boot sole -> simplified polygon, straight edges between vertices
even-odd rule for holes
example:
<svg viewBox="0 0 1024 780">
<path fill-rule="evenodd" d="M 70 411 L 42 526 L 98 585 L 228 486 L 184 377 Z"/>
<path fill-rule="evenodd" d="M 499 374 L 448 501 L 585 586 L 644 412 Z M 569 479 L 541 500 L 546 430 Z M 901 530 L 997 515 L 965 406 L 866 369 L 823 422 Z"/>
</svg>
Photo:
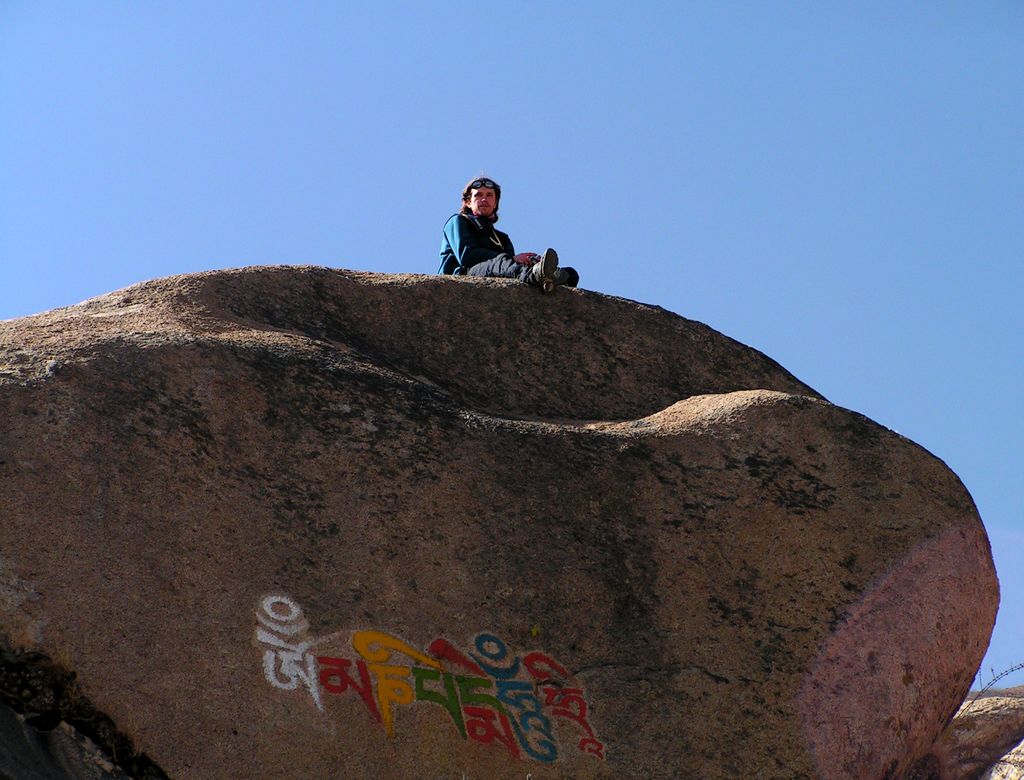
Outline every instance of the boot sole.
<svg viewBox="0 0 1024 780">
<path fill-rule="evenodd" d="M 558 267 L 558 257 L 554 249 L 547 249 L 539 262 L 541 274 L 541 285 L 543 292 L 548 293 L 553 291 L 556 285 L 554 275 Z"/>
</svg>

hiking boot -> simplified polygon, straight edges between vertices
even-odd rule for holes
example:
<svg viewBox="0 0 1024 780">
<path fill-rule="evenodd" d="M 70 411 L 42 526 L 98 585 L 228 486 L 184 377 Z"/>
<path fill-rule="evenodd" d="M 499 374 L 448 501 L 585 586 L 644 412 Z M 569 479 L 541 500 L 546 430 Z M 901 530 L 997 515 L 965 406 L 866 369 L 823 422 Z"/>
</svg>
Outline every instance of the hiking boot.
<svg viewBox="0 0 1024 780">
<path fill-rule="evenodd" d="M 579 275 L 571 268 L 564 268 L 560 267 L 555 270 L 554 279 L 556 284 L 574 288 L 578 285 L 579 279 Z"/>
<path fill-rule="evenodd" d="M 530 282 L 535 285 L 541 286 L 544 292 L 549 292 L 554 289 L 556 283 L 556 273 L 558 270 L 558 259 L 557 254 L 554 249 L 548 248 L 544 253 L 542 257 L 532 268 L 530 274 Z"/>
</svg>

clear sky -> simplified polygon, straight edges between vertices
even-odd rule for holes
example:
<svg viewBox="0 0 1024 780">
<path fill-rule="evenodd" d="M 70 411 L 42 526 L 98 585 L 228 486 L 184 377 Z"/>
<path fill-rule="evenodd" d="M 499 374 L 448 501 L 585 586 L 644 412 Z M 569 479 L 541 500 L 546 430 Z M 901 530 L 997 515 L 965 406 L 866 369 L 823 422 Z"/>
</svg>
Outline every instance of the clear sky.
<svg viewBox="0 0 1024 780">
<path fill-rule="evenodd" d="M 981 678 L 1024 661 L 1024 412 L 1024 315 L 1024 4 L 1017 0 L 962 2 L 554 2 L 196 2 L 0 0 L 0 319 L 27 315 L 164 275 L 253 264 L 310 264 L 387 272 L 435 272 L 441 229 L 467 179 L 484 171 L 503 184 L 502 223 L 521 251 L 552 247 L 581 271 L 583 287 L 651 303 L 705 323 L 773 357 L 835 403 L 858 411 L 922 444 L 956 471 L 973 495 L 991 537 L 1003 591 L 1000 617 Z"/>
</svg>

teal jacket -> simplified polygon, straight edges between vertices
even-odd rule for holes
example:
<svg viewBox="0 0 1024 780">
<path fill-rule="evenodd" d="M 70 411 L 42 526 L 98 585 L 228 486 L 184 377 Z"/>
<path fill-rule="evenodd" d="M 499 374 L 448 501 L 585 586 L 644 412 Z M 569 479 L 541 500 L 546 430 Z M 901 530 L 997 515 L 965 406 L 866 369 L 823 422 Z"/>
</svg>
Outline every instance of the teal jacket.
<svg viewBox="0 0 1024 780">
<path fill-rule="evenodd" d="M 447 221 L 444 227 L 440 251 L 440 266 L 437 273 L 461 275 L 465 275 L 472 266 L 500 255 L 507 255 L 510 260 L 514 259 L 515 253 L 511 240 L 507 234 L 496 230 L 490 221 L 470 215 L 455 214 Z"/>
</svg>

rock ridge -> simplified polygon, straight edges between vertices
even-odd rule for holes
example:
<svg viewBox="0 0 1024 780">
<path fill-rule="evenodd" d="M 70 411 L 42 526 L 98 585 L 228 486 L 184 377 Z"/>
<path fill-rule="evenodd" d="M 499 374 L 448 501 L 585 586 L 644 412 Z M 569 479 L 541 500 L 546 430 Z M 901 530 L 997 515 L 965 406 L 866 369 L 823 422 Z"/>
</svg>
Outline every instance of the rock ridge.
<svg viewBox="0 0 1024 780">
<path fill-rule="evenodd" d="M 501 280 L 377 274 L 312 267 L 272 266 L 202 273 L 147 282 L 67 308 L 17 321 L 33 328 L 57 353 L 75 351 L 76 341 L 66 326 L 73 321 L 91 346 L 105 337 L 143 347 L 213 338 L 240 344 L 287 345 L 296 337 L 348 357 L 372 362 L 444 391 L 459 405 L 505 417 L 623 420 L 644 417 L 689 396 L 758 388 L 821 397 L 769 358 L 702 325 L 656 307 L 582 290 L 560 290 L 561 295 L 537 297 L 532 289 Z M 545 390 L 551 385 L 563 389 L 557 398 Z"/>
</svg>

